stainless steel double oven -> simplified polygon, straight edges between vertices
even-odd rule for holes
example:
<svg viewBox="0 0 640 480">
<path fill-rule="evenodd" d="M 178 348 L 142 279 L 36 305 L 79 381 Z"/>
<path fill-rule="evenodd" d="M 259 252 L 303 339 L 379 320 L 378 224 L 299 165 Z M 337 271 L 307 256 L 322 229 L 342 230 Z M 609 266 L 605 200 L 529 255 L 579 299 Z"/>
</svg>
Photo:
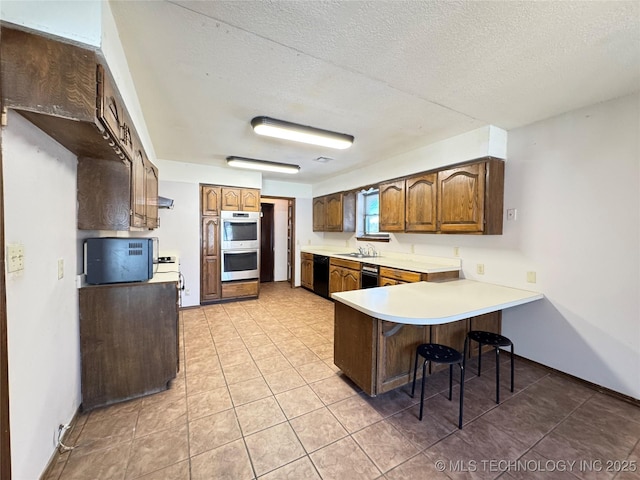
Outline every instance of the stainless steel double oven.
<svg viewBox="0 0 640 480">
<path fill-rule="evenodd" d="M 220 234 L 221 244 L 221 281 L 253 279 L 259 279 L 260 237 L 260 212 L 227 211 L 221 211 Z"/>
</svg>

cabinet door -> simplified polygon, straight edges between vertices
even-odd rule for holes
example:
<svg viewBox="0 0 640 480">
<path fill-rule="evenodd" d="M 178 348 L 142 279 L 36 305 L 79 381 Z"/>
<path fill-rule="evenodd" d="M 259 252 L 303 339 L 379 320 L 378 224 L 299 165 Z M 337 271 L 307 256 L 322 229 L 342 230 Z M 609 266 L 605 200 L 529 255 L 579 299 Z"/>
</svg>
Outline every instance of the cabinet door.
<svg viewBox="0 0 640 480">
<path fill-rule="evenodd" d="M 341 232 L 343 224 L 343 212 L 342 193 L 327 195 L 325 203 L 325 230 L 332 232 Z"/>
<path fill-rule="evenodd" d="M 131 225 L 134 227 L 144 227 L 146 223 L 146 196 L 145 189 L 146 185 L 145 174 L 144 158 L 142 150 L 138 148 L 135 152 L 133 160 L 132 171 L 132 190 L 131 197 L 133 201 L 132 210 L 132 216 Z"/>
<path fill-rule="evenodd" d="M 342 193 L 342 232 L 356 232 L 356 193 L 354 192 Z"/>
<path fill-rule="evenodd" d="M 400 283 L 402 283 L 397 280 L 385 277 L 379 277 L 379 286 L 387 286 L 396 285 Z"/>
<path fill-rule="evenodd" d="M 146 169 L 146 225 L 148 229 L 154 229 L 158 227 L 159 220 L 158 217 L 158 172 L 156 167 L 149 162 L 147 162 Z"/>
<path fill-rule="evenodd" d="M 437 197 L 436 192 L 437 188 L 437 173 L 430 173 L 432 174 L 419 175 L 407 178 L 405 183 L 406 191 L 406 222 L 405 231 L 410 232 L 435 232 L 437 228 L 437 211 L 436 207 Z"/>
<path fill-rule="evenodd" d="M 237 211 L 241 210 L 241 189 L 237 188 L 228 188 L 222 187 L 222 210 L 230 210 Z"/>
<path fill-rule="evenodd" d="M 260 212 L 260 191 L 255 189 L 241 189 L 241 210 L 245 211 Z"/>
<path fill-rule="evenodd" d="M 325 231 L 325 215 L 326 207 L 325 209 L 326 201 L 325 203 L 326 197 L 317 197 L 313 199 L 313 231 Z"/>
<path fill-rule="evenodd" d="M 202 264 L 201 300 L 202 301 L 208 301 L 215 300 L 220 298 L 220 266 L 218 257 L 204 257 Z"/>
<path fill-rule="evenodd" d="M 218 256 L 219 234 L 219 217 L 203 217 L 202 224 L 202 257 Z"/>
<path fill-rule="evenodd" d="M 329 277 L 329 295 L 333 293 L 339 292 L 343 291 L 343 269 L 340 267 L 330 266 Z"/>
<path fill-rule="evenodd" d="M 360 289 L 360 273 L 361 272 L 347 269 L 343 271 L 342 287 L 342 291 L 347 291 L 356 290 Z"/>
<path fill-rule="evenodd" d="M 456 233 L 461 232 L 482 233 L 484 225 L 485 163 L 477 163 L 438 172 L 438 197 L 437 201 L 438 215 L 440 223 L 440 231 L 447 233 Z"/>
<path fill-rule="evenodd" d="M 208 216 L 219 216 L 220 212 L 221 192 L 221 188 L 216 186 L 208 185 L 201 185 L 201 214 Z"/>
<path fill-rule="evenodd" d="M 404 231 L 405 225 L 405 184 L 403 179 L 398 181 L 382 183 L 379 187 L 379 202 L 380 224 L 380 231 Z"/>
</svg>

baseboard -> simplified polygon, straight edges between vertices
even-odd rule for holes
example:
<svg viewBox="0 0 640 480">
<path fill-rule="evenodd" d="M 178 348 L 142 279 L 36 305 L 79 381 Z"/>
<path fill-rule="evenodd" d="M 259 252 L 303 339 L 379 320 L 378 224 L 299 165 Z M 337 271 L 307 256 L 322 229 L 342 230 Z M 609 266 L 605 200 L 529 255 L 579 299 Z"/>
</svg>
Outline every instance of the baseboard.
<svg viewBox="0 0 640 480">
<path fill-rule="evenodd" d="M 40 474 L 39 480 L 46 480 L 56 466 L 58 462 L 58 456 L 61 454 L 56 446 L 48 462 L 46 467 L 41 475 Z M 78 418 L 81 412 L 79 406 L 69 424 L 70 426 L 63 435 L 62 440 L 61 438 L 63 444 L 66 444 L 65 440 L 67 439 L 70 433 L 74 430 L 77 423 Z"/>
</svg>

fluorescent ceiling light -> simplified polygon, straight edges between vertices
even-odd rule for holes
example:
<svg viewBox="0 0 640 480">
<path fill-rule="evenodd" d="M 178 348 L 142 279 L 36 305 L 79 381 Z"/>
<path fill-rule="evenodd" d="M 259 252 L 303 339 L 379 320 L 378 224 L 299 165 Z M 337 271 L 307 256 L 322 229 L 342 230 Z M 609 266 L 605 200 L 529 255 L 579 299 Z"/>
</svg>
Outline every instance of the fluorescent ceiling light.
<svg viewBox="0 0 640 480">
<path fill-rule="evenodd" d="M 297 165 L 288 164 L 241 157 L 230 156 L 226 158 L 228 166 L 241 168 L 290 174 L 297 174 L 301 168 Z"/>
<path fill-rule="evenodd" d="M 354 140 L 354 136 L 329 131 L 308 126 L 300 125 L 263 116 L 252 118 L 251 124 L 256 134 L 322 146 L 338 149 L 345 149 L 350 147 Z"/>
</svg>

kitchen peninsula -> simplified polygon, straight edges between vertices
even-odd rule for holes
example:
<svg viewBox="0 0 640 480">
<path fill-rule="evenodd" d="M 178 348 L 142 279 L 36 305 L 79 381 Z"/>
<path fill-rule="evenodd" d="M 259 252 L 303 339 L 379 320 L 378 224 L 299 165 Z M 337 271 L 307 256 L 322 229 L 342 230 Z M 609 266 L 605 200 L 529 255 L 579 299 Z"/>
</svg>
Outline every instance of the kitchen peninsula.
<svg viewBox="0 0 640 480">
<path fill-rule="evenodd" d="M 465 334 L 456 336 L 458 344 L 470 329 L 480 329 L 483 317 L 505 309 L 542 299 L 543 295 L 536 292 L 462 279 L 439 282 L 421 282 L 336 293 L 331 296 L 335 301 L 334 361 L 341 370 L 369 395 L 374 396 L 410 382 L 413 358 L 416 346 L 422 342 L 447 343 L 439 340 L 438 329 L 452 325 Z M 461 345 L 449 345 L 460 350 Z"/>
</svg>

